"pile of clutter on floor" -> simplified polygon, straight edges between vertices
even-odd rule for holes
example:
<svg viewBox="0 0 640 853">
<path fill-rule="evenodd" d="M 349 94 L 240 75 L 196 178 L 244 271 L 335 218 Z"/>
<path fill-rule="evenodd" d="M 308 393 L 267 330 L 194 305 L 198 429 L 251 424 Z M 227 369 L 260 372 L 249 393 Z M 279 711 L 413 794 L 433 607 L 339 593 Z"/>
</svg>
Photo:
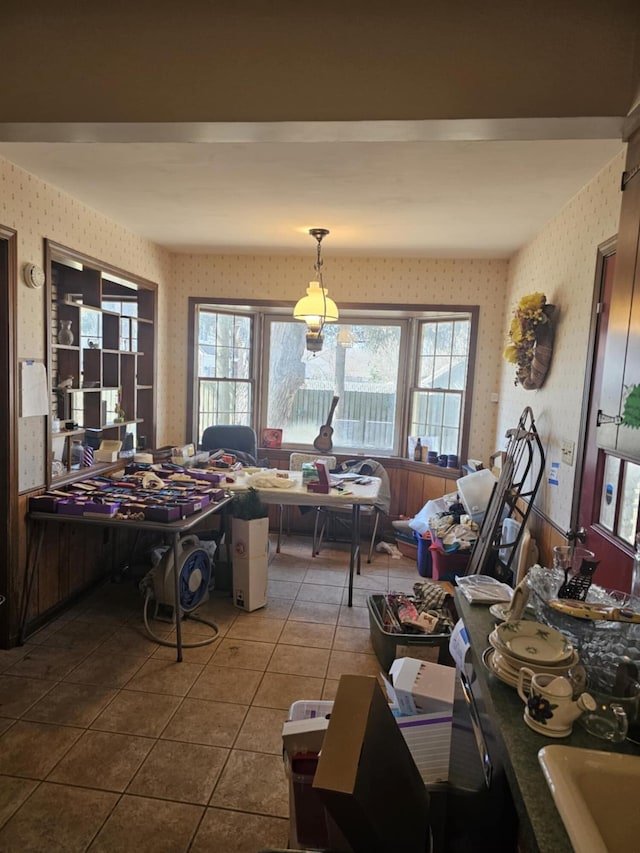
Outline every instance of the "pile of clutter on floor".
<svg viewBox="0 0 640 853">
<path fill-rule="evenodd" d="M 420 537 L 430 533 L 432 539 L 444 552 L 465 551 L 471 551 L 477 539 L 479 527 L 477 523 L 471 519 L 465 508 L 464 504 L 460 502 L 455 492 L 442 498 L 428 501 L 416 516 L 409 520 L 409 525 Z"/>
<path fill-rule="evenodd" d="M 384 596 L 384 609 L 382 616 L 384 630 L 391 633 L 438 634 L 449 632 L 453 628 L 454 622 L 451 613 L 452 596 L 440 585 L 432 581 L 423 581 L 413 584 L 413 595 L 402 593 L 389 593 Z"/>
</svg>

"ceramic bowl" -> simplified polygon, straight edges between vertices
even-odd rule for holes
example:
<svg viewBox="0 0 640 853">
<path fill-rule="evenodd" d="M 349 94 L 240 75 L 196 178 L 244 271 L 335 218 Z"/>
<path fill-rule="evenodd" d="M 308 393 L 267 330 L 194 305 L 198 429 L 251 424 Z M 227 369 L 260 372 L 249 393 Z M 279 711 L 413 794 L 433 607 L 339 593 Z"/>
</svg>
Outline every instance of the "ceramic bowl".
<svg viewBox="0 0 640 853">
<path fill-rule="evenodd" d="M 499 655 L 503 662 L 517 672 L 523 666 L 527 666 L 537 672 L 553 674 L 564 674 L 579 662 L 579 655 L 576 649 L 572 646 L 572 652 L 570 657 L 563 661 L 555 663 L 547 664 L 536 662 L 525 661 L 513 655 L 510 651 L 500 640 L 495 630 L 488 637 L 489 642 Z"/>
<path fill-rule="evenodd" d="M 525 620 L 520 620 L 509 622 L 504 622 L 496 627 L 495 634 L 501 644 L 507 651 L 510 656 L 527 663 L 558 664 L 568 661 L 573 655 L 574 649 L 572 645 L 562 633 L 542 623 Z"/>
</svg>

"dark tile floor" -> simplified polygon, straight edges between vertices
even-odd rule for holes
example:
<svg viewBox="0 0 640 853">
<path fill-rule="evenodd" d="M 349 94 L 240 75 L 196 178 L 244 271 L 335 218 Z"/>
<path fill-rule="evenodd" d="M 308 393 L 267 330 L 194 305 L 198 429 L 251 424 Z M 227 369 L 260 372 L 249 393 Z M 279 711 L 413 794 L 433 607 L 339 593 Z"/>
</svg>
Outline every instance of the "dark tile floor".
<svg viewBox="0 0 640 853">
<path fill-rule="evenodd" d="M 0 652 L 0 852 L 113 851 L 256 853 L 266 847 L 287 847 L 288 793 L 281 752 L 281 729 L 292 701 L 332 698 L 342 673 L 377 674 L 379 666 L 370 643 L 366 599 L 371 592 L 410 588 L 418 578 L 414 561 L 378 553 L 355 580 L 354 607 L 346 607 L 347 545 L 327 544 L 318 558 L 310 557 L 310 539 L 289 537 L 269 566 L 269 605 L 250 614 L 234 608 L 229 597 L 215 594 L 198 612 L 217 623 L 220 636 L 211 644 L 184 651 L 184 662 L 176 663 L 175 650 L 150 641 L 142 626 L 142 598 L 136 586 L 107 584 L 28 640 L 24 647 Z M 183 640 L 200 639 L 210 629 L 193 622 L 184 625 Z M 154 622 L 157 633 L 172 639 L 171 625 Z"/>
</svg>

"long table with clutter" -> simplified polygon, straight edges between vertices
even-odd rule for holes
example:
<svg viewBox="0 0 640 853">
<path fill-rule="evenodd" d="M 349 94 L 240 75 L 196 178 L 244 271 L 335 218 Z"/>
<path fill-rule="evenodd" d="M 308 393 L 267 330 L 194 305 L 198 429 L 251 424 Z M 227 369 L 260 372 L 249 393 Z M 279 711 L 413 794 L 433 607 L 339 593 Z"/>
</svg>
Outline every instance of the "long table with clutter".
<svg viewBox="0 0 640 853">
<path fill-rule="evenodd" d="M 160 532 L 172 539 L 174 566 L 180 565 L 180 539 L 210 516 L 223 510 L 232 501 L 227 491 L 225 473 L 185 468 L 173 464 L 141 465 L 133 463 L 109 476 L 90 476 L 29 499 L 29 518 L 33 540 L 30 544 L 26 570 L 19 639 L 23 643 L 34 578 L 42 547 L 46 525 L 50 523 L 69 523 L 81 525 L 94 525 Z M 182 661 L 181 618 L 176 618 L 176 638 L 177 660 Z M 173 571 L 176 608 L 180 610 L 179 572 Z"/>
<path fill-rule="evenodd" d="M 160 532 L 172 538 L 175 567 L 180 564 L 180 539 L 212 514 L 222 511 L 231 503 L 233 494 L 254 487 L 264 503 L 304 506 L 351 507 L 351 539 L 349 563 L 348 606 L 352 606 L 354 573 L 360 573 L 360 507 L 376 504 L 381 482 L 376 477 L 330 476 L 322 467 L 314 478 L 309 479 L 305 471 L 282 471 L 247 468 L 212 458 L 210 466 L 198 467 L 167 462 L 155 463 L 131 463 L 107 476 L 94 474 L 29 498 L 30 545 L 27 563 L 18 641 L 23 642 L 34 581 L 47 523 L 68 523 Z M 181 619 L 176 620 L 177 661 L 182 661 Z M 179 572 L 174 571 L 174 592 L 178 610 L 180 609 Z"/>
</svg>

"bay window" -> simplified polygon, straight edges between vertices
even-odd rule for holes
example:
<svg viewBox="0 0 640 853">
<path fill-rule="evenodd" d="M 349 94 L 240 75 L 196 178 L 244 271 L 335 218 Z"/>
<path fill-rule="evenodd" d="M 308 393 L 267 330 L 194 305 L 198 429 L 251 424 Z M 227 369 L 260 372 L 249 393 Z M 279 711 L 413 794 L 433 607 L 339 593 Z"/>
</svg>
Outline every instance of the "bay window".
<svg viewBox="0 0 640 853">
<path fill-rule="evenodd" d="M 283 448 L 308 448 L 327 418 L 333 396 L 340 398 L 332 420 L 334 449 L 338 452 L 386 456 L 406 456 L 408 435 L 429 436 L 429 447 L 439 453 L 465 455 L 468 444 L 468 426 L 478 308 L 406 310 L 387 306 L 366 311 L 341 305 L 341 321 L 324 327 L 324 346 L 318 354 L 305 349 L 305 326 L 277 305 L 230 306 L 190 299 L 192 339 L 191 439 L 198 443 L 206 426 L 231 423 L 254 426 L 259 438 L 262 429 L 281 428 Z"/>
</svg>

